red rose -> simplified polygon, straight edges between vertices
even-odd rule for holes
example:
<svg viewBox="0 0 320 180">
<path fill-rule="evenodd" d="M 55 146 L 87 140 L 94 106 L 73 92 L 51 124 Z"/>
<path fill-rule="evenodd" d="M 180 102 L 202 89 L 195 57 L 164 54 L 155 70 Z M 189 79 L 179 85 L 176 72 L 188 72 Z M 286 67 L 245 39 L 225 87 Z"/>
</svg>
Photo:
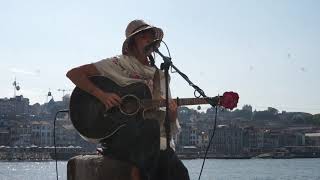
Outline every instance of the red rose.
<svg viewBox="0 0 320 180">
<path fill-rule="evenodd" d="M 220 100 L 220 104 L 218 105 L 222 106 L 231 110 L 236 107 L 237 107 L 237 104 L 239 99 L 239 95 L 237 93 L 233 92 L 225 92 L 221 98 Z"/>
</svg>

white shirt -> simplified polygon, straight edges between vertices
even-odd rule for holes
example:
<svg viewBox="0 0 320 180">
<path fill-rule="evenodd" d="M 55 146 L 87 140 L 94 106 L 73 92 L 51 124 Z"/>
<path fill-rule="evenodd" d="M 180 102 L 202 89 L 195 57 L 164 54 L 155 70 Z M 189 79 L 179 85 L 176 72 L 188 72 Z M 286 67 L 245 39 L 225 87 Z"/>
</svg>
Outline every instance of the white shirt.
<svg viewBox="0 0 320 180">
<path fill-rule="evenodd" d="M 133 83 L 140 82 L 147 84 L 152 93 L 153 83 L 153 79 L 156 69 L 153 67 L 141 64 L 134 56 L 119 55 L 115 57 L 104 59 L 95 63 L 93 63 L 102 76 L 107 77 L 111 79 L 116 83 L 121 86 L 125 86 Z M 159 119 L 160 127 L 160 149 L 162 150 L 166 149 L 166 136 L 165 132 L 164 123 L 165 115 L 164 108 L 161 108 L 162 112 Z M 163 71 L 159 71 L 160 79 L 160 97 L 165 98 L 166 91 L 165 90 L 165 79 Z M 171 135 L 175 135 L 179 132 L 181 128 L 179 124 L 178 120 L 171 123 Z M 174 149 L 174 143 L 172 139 L 170 142 L 170 146 Z M 171 98 L 170 88 L 169 90 L 169 97 Z"/>
</svg>

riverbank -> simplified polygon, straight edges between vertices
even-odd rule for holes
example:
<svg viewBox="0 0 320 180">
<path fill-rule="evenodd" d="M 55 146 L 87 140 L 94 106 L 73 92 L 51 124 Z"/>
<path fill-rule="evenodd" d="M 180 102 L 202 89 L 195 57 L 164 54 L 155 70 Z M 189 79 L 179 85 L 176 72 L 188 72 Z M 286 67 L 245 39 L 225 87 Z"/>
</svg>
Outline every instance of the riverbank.
<svg viewBox="0 0 320 180">
<path fill-rule="evenodd" d="M 67 160 L 74 156 L 81 155 L 96 154 L 96 151 L 89 152 L 84 150 L 80 147 L 75 147 L 71 146 L 67 147 L 56 147 L 56 155 L 55 152 L 54 147 L 38 147 L 34 146 L 28 147 L 14 147 L 2 146 L 0 149 L 0 160 L 5 161 L 48 161 L 56 159 L 61 160 Z M 274 151 L 270 152 L 250 153 L 238 155 L 230 155 L 220 154 L 208 153 L 206 157 L 208 159 L 249 159 L 253 158 L 268 159 L 280 159 L 303 158 L 320 158 L 320 153 L 317 148 L 316 151 L 301 151 L 301 149 L 293 149 L 292 147 L 291 151 Z M 181 159 L 187 160 L 188 159 L 203 159 L 206 153 L 202 152 L 177 152 L 177 156 Z"/>
<path fill-rule="evenodd" d="M 302 158 L 320 158 L 320 152 L 305 152 L 291 153 L 275 152 L 272 152 L 268 153 L 240 155 L 227 155 L 207 154 L 206 159 L 250 159 L 254 158 L 267 159 L 283 159 Z M 194 153 L 177 153 L 178 157 L 181 159 L 203 159 L 205 155 L 206 154 Z"/>
</svg>

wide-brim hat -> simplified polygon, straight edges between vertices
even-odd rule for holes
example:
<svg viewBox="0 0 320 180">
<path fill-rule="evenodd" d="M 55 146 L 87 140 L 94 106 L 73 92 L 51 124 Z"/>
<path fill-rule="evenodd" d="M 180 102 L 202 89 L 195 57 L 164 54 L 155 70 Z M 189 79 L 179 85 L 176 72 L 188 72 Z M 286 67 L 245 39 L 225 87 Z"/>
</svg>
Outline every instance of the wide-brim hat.
<svg viewBox="0 0 320 180">
<path fill-rule="evenodd" d="M 155 37 L 156 40 L 162 40 L 164 34 L 162 29 L 148 24 L 142 20 L 132 20 L 128 25 L 125 32 L 126 38 L 122 46 L 122 54 L 127 55 L 129 51 L 129 42 L 133 36 L 143 31 L 148 30 L 153 30 Z"/>
</svg>

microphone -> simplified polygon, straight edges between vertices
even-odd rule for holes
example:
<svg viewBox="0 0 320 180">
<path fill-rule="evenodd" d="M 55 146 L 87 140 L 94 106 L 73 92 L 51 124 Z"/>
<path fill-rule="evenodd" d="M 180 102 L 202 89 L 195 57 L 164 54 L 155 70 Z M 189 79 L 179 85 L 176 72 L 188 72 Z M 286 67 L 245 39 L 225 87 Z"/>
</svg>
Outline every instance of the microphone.
<svg viewBox="0 0 320 180">
<path fill-rule="evenodd" d="M 146 54 L 150 52 L 152 52 L 159 48 L 160 46 L 160 44 L 162 40 L 158 39 L 157 39 L 153 41 L 144 47 L 144 51 Z"/>
</svg>

